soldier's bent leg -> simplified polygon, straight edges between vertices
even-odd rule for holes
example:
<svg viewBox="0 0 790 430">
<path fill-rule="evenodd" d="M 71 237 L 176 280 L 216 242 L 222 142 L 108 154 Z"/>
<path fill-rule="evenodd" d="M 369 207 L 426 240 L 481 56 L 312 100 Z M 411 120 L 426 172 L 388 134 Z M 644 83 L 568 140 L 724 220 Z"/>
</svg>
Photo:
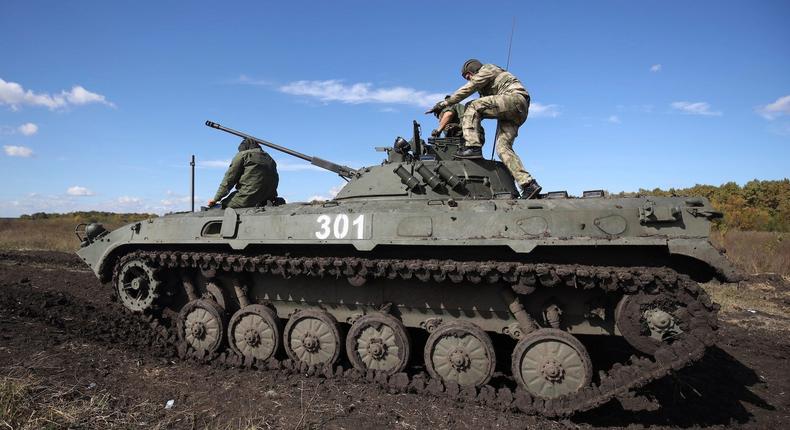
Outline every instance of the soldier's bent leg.
<svg viewBox="0 0 790 430">
<path fill-rule="evenodd" d="M 518 130 L 519 126 L 514 122 L 499 119 L 497 127 L 496 151 L 502 161 L 511 173 L 518 184 L 523 187 L 526 184 L 530 183 L 533 179 L 531 175 L 526 171 L 519 157 L 513 150 L 513 144 L 518 134 Z"/>
<path fill-rule="evenodd" d="M 484 136 L 481 124 L 482 119 L 487 118 L 497 118 L 497 104 L 494 96 L 487 96 L 474 100 L 466 105 L 466 109 L 461 121 L 461 125 L 466 146 L 482 146 L 484 142 Z"/>
<path fill-rule="evenodd" d="M 221 206 L 223 209 L 228 208 L 238 208 L 242 206 L 238 203 L 238 199 L 235 199 L 236 195 L 238 194 L 238 190 L 232 192 L 226 197 L 221 201 Z"/>
</svg>

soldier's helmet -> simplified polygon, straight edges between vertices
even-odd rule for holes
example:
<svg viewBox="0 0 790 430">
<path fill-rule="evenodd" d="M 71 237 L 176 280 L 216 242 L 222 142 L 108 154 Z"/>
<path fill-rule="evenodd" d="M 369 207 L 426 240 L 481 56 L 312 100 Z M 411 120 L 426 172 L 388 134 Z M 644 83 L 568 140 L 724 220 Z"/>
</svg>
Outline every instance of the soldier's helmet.
<svg viewBox="0 0 790 430">
<path fill-rule="evenodd" d="M 465 77 L 466 73 L 475 73 L 482 67 L 482 63 L 476 59 L 468 59 L 463 65 L 461 71 L 461 77 Z"/>
</svg>

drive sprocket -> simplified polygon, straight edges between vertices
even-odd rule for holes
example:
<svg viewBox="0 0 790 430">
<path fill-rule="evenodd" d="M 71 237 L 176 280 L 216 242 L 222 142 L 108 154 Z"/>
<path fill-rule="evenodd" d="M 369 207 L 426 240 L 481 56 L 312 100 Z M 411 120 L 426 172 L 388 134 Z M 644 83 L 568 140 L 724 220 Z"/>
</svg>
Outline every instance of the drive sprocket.
<svg viewBox="0 0 790 430">
<path fill-rule="evenodd" d="M 157 269 L 148 262 L 141 259 L 132 258 L 122 261 L 114 279 L 114 288 L 119 302 L 132 312 L 139 313 L 152 310 L 159 295 L 159 290 L 162 283 L 158 280 Z"/>
</svg>

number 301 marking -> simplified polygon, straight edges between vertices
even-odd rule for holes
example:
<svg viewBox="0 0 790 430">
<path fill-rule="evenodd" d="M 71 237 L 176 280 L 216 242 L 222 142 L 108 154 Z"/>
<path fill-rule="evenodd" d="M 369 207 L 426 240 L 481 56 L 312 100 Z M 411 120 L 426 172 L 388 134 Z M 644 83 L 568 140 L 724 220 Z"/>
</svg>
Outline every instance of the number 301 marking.
<svg viewBox="0 0 790 430">
<path fill-rule="evenodd" d="M 320 230 L 315 232 L 315 237 L 322 240 L 327 239 L 331 236 L 335 239 L 345 239 L 348 235 L 351 227 L 355 227 L 356 231 L 356 239 L 363 239 L 364 227 L 364 215 L 360 215 L 351 222 L 351 226 L 349 224 L 349 217 L 345 214 L 339 214 L 334 216 L 334 222 L 330 216 L 325 214 L 318 217 L 316 221 L 319 223 Z"/>
</svg>

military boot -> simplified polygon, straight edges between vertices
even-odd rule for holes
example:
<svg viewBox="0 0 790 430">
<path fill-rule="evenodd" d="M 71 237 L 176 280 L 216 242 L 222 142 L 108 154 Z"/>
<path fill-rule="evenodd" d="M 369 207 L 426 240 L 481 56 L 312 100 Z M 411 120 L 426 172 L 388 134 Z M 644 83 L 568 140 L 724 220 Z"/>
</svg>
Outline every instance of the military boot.
<svg viewBox="0 0 790 430">
<path fill-rule="evenodd" d="M 529 199 L 540 198 L 540 192 L 542 188 L 537 182 L 537 181 L 533 179 L 529 183 L 520 185 L 522 189 L 521 198 L 524 199 Z"/>
<path fill-rule="evenodd" d="M 454 158 L 463 159 L 482 159 L 482 154 L 481 147 L 477 146 L 464 146 L 459 149 L 454 156 Z"/>
</svg>

